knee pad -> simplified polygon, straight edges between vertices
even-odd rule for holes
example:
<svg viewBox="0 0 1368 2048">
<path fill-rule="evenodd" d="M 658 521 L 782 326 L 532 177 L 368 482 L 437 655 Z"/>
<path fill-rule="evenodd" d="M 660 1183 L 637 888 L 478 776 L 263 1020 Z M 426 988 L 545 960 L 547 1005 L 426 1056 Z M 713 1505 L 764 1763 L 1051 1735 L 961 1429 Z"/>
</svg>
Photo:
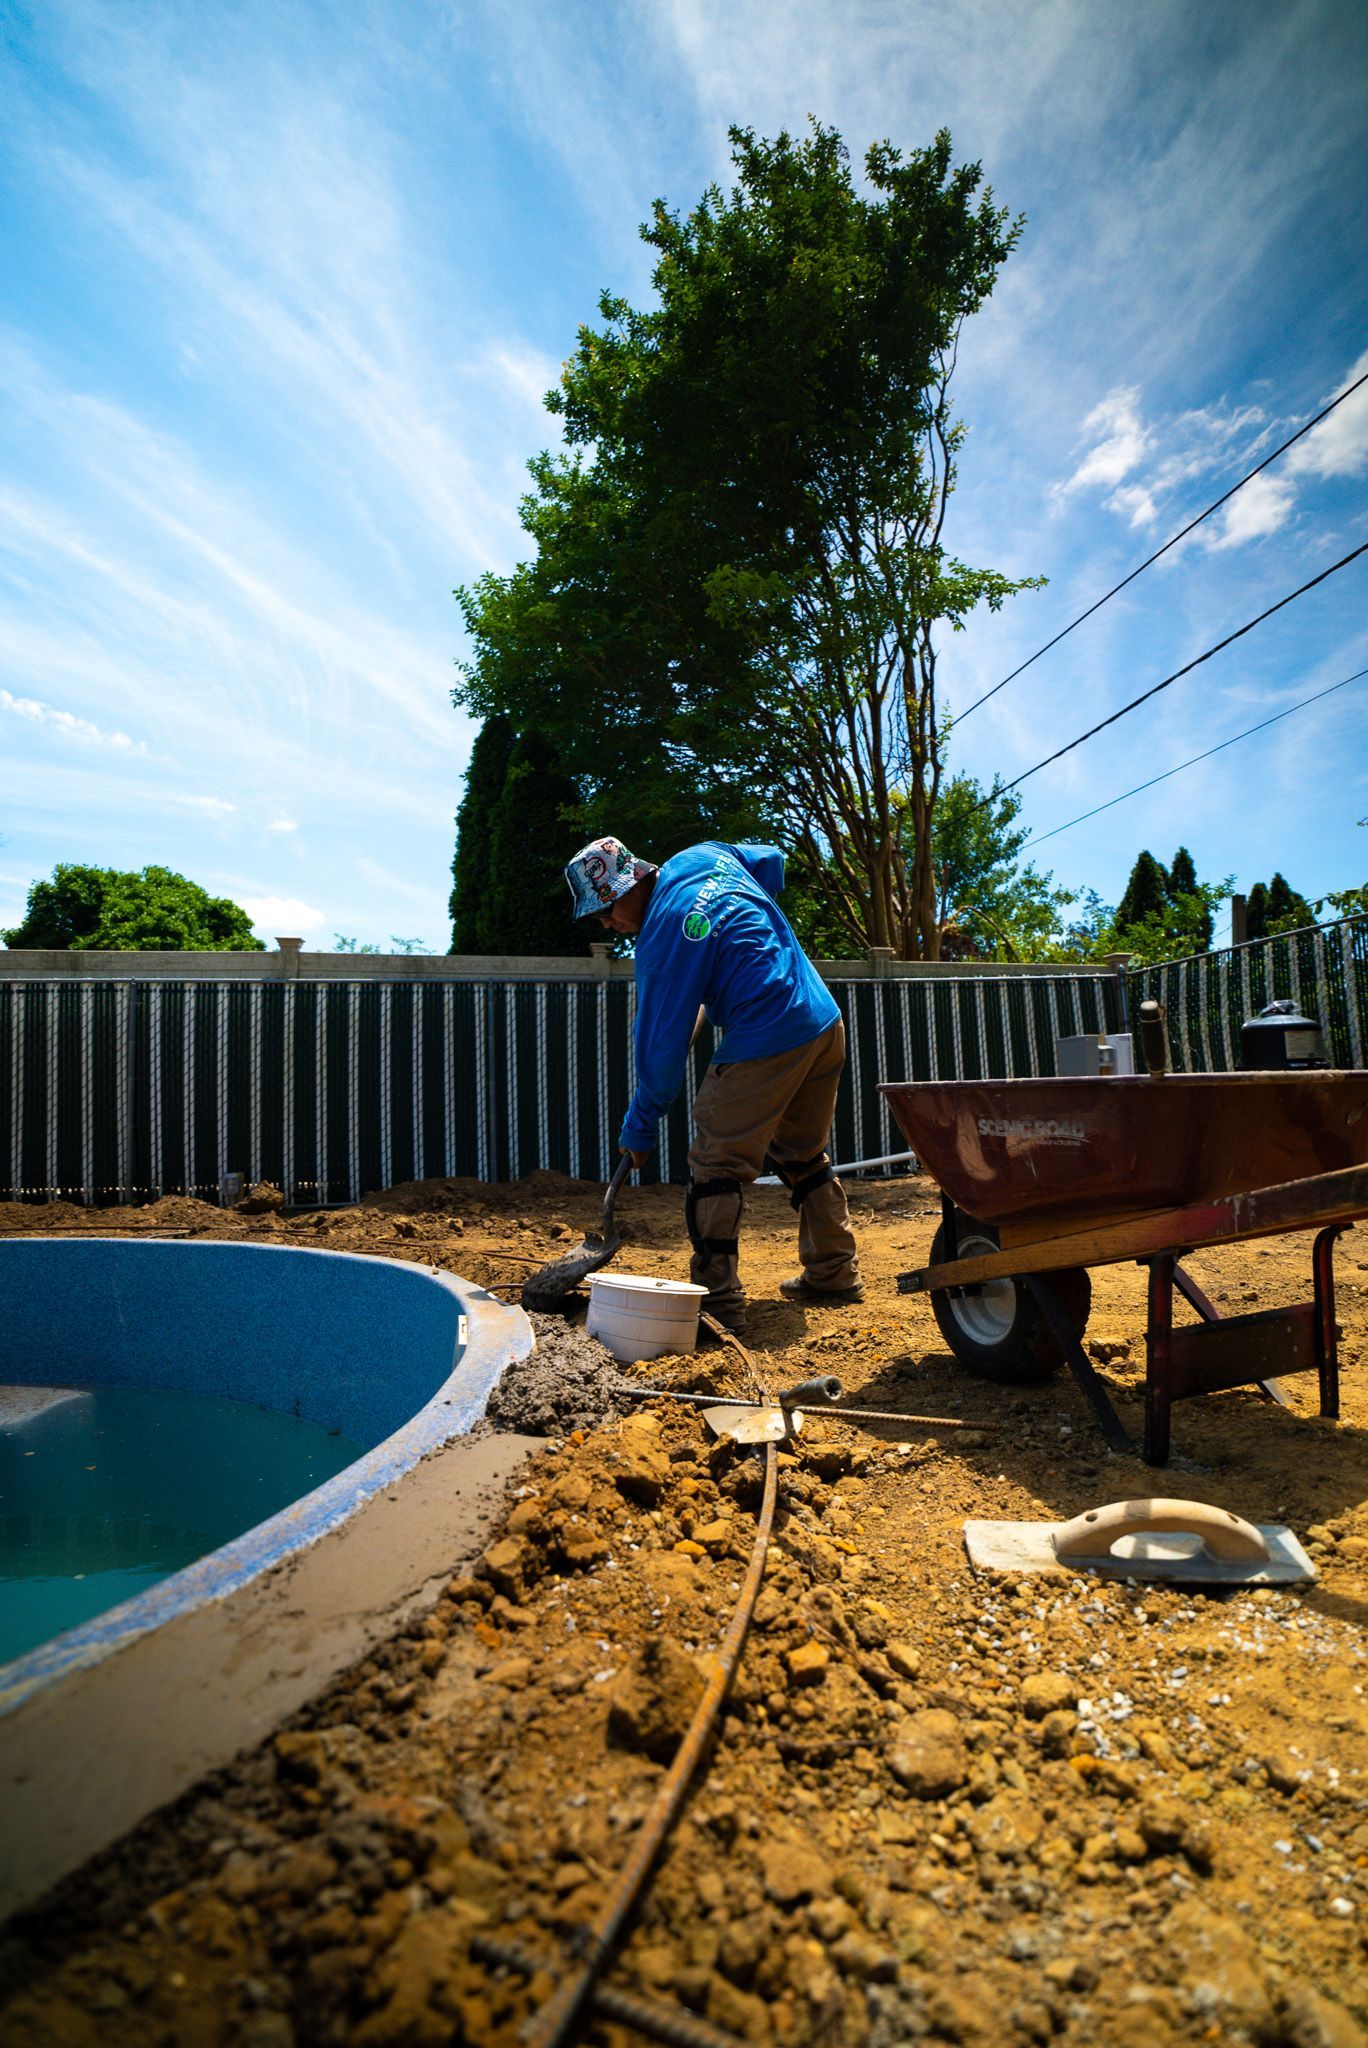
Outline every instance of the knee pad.
<svg viewBox="0 0 1368 2048">
<path fill-rule="evenodd" d="M 731 1194 L 737 1197 L 737 1220 L 739 1224 L 743 1198 L 741 1181 L 733 1177 L 717 1176 L 701 1181 L 691 1178 L 685 1191 L 685 1218 L 687 1234 L 695 1252 L 702 1256 L 713 1255 L 736 1256 L 739 1241 L 735 1234 L 728 1238 L 701 1236 L 697 1222 L 697 1204 L 702 1199 Z"/>
<path fill-rule="evenodd" d="M 807 1199 L 819 1189 L 837 1179 L 834 1170 L 823 1154 L 814 1159 L 792 1164 L 779 1170 L 781 1178 L 790 1189 L 790 1202 L 795 1211 L 800 1210 Z"/>
</svg>

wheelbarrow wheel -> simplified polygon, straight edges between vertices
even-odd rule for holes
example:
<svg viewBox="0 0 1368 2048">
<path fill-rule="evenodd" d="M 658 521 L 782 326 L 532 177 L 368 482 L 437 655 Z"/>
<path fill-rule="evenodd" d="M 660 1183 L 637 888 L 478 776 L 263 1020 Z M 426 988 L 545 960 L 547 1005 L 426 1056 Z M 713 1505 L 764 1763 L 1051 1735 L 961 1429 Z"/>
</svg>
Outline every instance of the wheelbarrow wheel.
<svg viewBox="0 0 1368 2048">
<path fill-rule="evenodd" d="M 1062 1351 L 1032 1295 L 1018 1278 L 1001 1278 L 981 1284 L 974 1293 L 937 1289 L 931 1293 L 931 1307 L 941 1333 L 956 1359 L 973 1375 L 1001 1383 L 1020 1384 L 1047 1379 L 1064 1361 Z M 1054 1270 L 1046 1276 L 1071 1327 L 1081 1339 L 1091 1307 L 1091 1282 L 1086 1268 Z M 963 1216 L 957 1219 L 955 1256 L 962 1258 L 991 1255 L 1001 1249 L 994 1229 Z M 950 1257 L 943 1224 L 934 1237 L 929 1264 L 945 1263 Z"/>
</svg>

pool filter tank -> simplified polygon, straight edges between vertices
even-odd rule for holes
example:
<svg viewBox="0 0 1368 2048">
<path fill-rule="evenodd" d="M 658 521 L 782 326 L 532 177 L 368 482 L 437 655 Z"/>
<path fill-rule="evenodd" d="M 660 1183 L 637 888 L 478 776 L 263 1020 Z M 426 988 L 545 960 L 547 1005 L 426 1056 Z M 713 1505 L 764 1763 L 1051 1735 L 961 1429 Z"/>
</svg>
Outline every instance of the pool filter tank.
<svg viewBox="0 0 1368 2048">
<path fill-rule="evenodd" d="M 1289 1070 L 1327 1067 L 1324 1034 L 1318 1022 L 1301 1014 L 1295 1000 L 1283 998 L 1269 1003 L 1257 1017 L 1246 1020 L 1241 1027 L 1240 1068 L 1247 1071 Z"/>
</svg>

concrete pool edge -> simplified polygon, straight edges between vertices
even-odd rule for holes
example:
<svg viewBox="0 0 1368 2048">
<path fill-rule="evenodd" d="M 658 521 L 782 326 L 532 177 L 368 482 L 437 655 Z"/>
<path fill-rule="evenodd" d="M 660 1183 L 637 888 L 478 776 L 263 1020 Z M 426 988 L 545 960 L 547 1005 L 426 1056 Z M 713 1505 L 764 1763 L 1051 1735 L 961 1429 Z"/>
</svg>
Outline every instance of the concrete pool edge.
<svg viewBox="0 0 1368 2048">
<path fill-rule="evenodd" d="M 442 1584 L 482 1549 L 507 1479 L 537 1440 L 493 1433 L 470 1437 L 503 1370 L 532 1351 L 535 1339 L 524 1314 L 454 1276 L 394 1261 L 367 1261 L 451 1291 L 465 1319 L 465 1342 L 454 1369 L 410 1421 L 317 1491 L 125 1605 L 23 1656 L 0 1672 L 0 1790 L 8 1819 L 0 1846 L 0 1919 L 33 1902 L 59 1880 L 205 1774 L 267 1734 L 351 1662 L 434 1600 Z M 353 1255 L 300 1251 L 295 1256 L 333 1259 Z"/>
</svg>

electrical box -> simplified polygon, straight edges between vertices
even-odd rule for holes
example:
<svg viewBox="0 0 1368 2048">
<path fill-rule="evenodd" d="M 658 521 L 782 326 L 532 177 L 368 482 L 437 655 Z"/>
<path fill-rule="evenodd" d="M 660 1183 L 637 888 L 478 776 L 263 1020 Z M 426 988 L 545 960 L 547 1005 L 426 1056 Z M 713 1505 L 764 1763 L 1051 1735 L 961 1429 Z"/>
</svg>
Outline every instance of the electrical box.
<svg viewBox="0 0 1368 2048">
<path fill-rule="evenodd" d="M 1135 1073 L 1132 1035 L 1125 1034 L 1087 1034 L 1058 1038 L 1055 1042 L 1056 1074 L 1061 1077 L 1093 1077 L 1131 1075 Z"/>
</svg>

